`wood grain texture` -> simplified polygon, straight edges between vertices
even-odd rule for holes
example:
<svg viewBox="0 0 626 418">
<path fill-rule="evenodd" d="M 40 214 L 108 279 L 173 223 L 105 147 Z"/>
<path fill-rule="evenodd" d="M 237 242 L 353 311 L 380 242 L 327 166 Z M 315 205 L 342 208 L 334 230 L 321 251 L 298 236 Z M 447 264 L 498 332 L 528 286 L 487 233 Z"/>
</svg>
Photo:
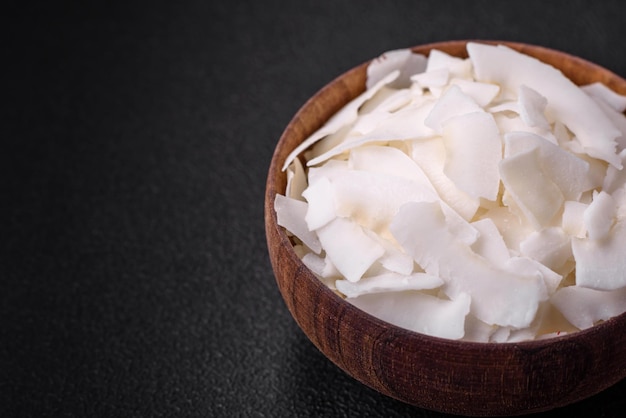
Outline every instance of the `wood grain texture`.
<svg viewBox="0 0 626 418">
<path fill-rule="evenodd" d="M 316 278 L 297 257 L 284 230 L 277 225 L 274 203 L 276 193 L 285 193 L 286 177 L 281 168 L 286 156 L 300 143 L 350 100 L 364 91 L 367 62 L 347 72 L 331 82 L 305 103 L 286 128 L 276 147 L 267 177 L 265 201 L 265 221 L 268 250 L 278 286 L 289 310 L 300 327 L 317 348 L 345 372 L 377 391 L 415 406 L 447 413 L 478 416 L 517 415 L 548 410 L 575 402 L 596 394 L 626 377 L 626 313 L 585 331 L 549 340 L 518 343 L 494 344 L 461 342 L 431 337 L 399 328 L 366 314 L 343 300 Z M 577 57 L 542 47 L 517 43 L 488 41 L 504 44 L 555 66 L 578 85 L 600 80 L 619 93 L 626 94 L 626 81 L 607 70 Z M 413 51 L 427 54 L 433 47 L 460 57 L 467 56 L 465 49 L 466 41 L 452 41 L 415 47 Z"/>
</svg>

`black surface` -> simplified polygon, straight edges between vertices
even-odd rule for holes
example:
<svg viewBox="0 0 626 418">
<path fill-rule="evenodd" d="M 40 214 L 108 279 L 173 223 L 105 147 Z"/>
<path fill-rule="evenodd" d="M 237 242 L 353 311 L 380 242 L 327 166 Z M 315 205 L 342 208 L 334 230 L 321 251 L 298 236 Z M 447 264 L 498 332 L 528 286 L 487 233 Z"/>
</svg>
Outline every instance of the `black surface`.
<svg viewBox="0 0 626 418">
<path fill-rule="evenodd" d="M 285 125 L 309 96 L 344 71 L 389 49 L 451 39 L 501 39 L 539 44 L 578 55 L 626 76 L 626 29 L 620 1 L 488 2 L 484 1 L 229 1 L 68 3 L 22 3 L 19 8 L 4 8 L 3 64 L 0 175 L 0 417 L 187 417 L 398 416 L 438 417 L 443 415 L 416 409 L 384 397 L 354 381 L 325 359 L 303 335 L 288 313 L 276 287 L 267 254 L 263 222 L 264 182 L 272 151 Z M 626 405 L 624 380 L 604 393 L 556 412 L 599 417 L 617 417 Z"/>
</svg>

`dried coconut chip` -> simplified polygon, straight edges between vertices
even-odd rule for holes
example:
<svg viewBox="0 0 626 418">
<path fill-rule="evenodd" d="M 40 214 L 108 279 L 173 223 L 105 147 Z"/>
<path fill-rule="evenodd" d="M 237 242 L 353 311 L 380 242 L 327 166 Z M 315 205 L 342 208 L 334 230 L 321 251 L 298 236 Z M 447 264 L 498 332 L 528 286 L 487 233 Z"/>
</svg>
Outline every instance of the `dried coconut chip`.
<svg viewBox="0 0 626 418">
<path fill-rule="evenodd" d="M 376 276 L 365 277 L 357 282 L 351 282 L 347 280 L 338 280 L 335 282 L 336 288 L 348 298 L 352 298 L 366 294 L 413 290 L 421 290 L 438 288 L 443 284 L 443 280 L 437 276 L 429 275 L 425 273 L 415 273 L 408 275 L 393 273 L 387 273 Z"/>
<path fill-rule="evenodd" d="M 426 294 L 417 292 L 386 292 L 388 293 L 369 294 L 347 299 L 350 303 L 367 312 L 394 325 L 425 334 L 443 338 L 456 339 L 462 338 L 465 332 L 464 327 L 465 318 L 469 312 L 471 300 L 468 295 L 462 294 L 455 300 L 446 300 Z"/>
<path fill-rule="evenodd" d="M 355 98 L 291 153 L 282 167 L 288 171 L 288 198 L 277 194 L 275 206 L 280 224 L 295 236 L 297 253 L 317 276 L 359 308 L 390 323 L 425 334 L 472 341 L 507 342 L 550 337 L 588 327 L 626 311 L 626 170 L 621 169 L 626 161 L 626 98 L 597 83 L 579 88 L 555 68 L 507 47 L 468 43 L 469 58 L 461 59 L 433 49 L 428 58 L 407 50 L 389 51 L 368 65 L 367 91 Z M 297 158 L 304 155 L 306 167 Z"/>
</svg>

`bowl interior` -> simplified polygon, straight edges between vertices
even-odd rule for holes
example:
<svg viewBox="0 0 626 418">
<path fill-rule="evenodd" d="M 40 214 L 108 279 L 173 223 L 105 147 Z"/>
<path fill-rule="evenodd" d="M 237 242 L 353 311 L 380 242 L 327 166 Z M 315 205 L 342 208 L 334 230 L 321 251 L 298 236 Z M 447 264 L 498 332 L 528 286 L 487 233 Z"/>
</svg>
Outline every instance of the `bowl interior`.
<svg viewBox="0 0 626 418">
<path fill-rule="evenodd" d="M 349 101 L 365 90 L 366 62 L 340 76 L 324 87 L 303 105 L 287 126 L 276 147 L 268 173 L 265 201 L 265 222 L 268 248 L 278 287 L 289 310 L 301 329 L 322 353 L 348 374 L 377 391 L 415 406 L 447 413 L 484 416 L 511 415 L 543 411 L 569 404 L 596 394 L 626 377 L 626 313 L 584 331 L 547 340 L 503 344 L 462 342 L 431 337 L 396 327 L 367 314 L 342 299 L 315 277 L 298 258 L 286 233 L 277 223 L 274 207 L 275 194 L 284 194 L 287 180 L 281 166 L 289 153 Z M 518 43 L 489 41 L 503 44 L 557 67 L 575 83 L 581 85 L 599 81 L 620 94 L 626 94 L 626 81 L 609 71 L 585 60 L 543 47 Z M 412 47 L 415 52 L 426 54 L 432 49 L 438 49 L 455 56 L 466 57 L 466 41 L 451 41 Z"/>
</svg>

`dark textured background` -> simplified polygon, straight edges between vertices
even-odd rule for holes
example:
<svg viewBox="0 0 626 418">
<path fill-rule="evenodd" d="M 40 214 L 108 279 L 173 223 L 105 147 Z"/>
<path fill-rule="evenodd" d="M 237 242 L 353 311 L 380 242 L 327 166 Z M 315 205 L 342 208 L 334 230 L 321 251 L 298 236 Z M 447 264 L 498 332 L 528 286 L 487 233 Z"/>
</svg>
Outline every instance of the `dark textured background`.
<svg viewBox="0 0 626 418">
<path fill-rule="evenodd" d="M 578 55 L 626 76 L 626 33 L 620 1 L 391 1 L 203 1 L 167 2 L 43 2 L 3 8 L 2 99 L 0 170 L 0 417 L 190 417 L 395 416 L 438 417 L 443 415 L 416 409 L 384 397 L 354 381 L 325 359 L 298 329 L 279 296 L 267 255 L 263 222 L 264 182 L 272 151 L 285 125 L 306 99 L 337 75 L 387 50 L 441 40 L 472 38 L 512 40 L 539 44 Z M 613 418 L 626 407 L 624 381 L 601 394 L 558 412 Z"/>
</svg>

